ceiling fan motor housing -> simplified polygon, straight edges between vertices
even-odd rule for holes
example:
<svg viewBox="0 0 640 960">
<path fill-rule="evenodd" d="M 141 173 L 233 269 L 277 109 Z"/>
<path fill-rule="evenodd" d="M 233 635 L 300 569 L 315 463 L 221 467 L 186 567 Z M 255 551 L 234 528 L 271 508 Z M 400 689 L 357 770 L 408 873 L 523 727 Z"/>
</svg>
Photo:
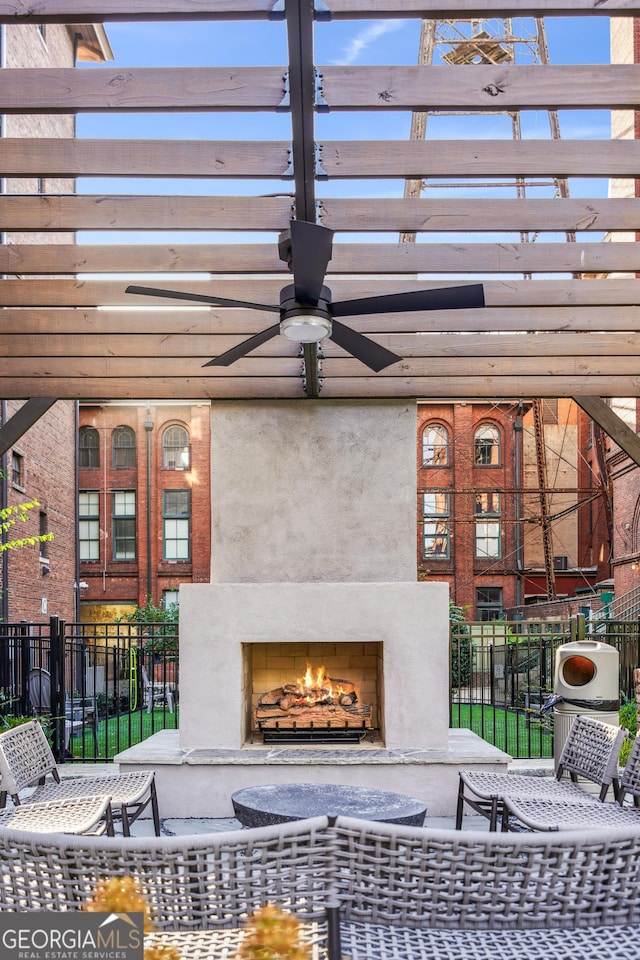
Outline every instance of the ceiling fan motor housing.
<svg viewBox="0 0 640 960">
<path fill-rule="evenodd" d="M 331 313 L 330 309 L 331 291 L 328 287 L 323 286 L 317 303 L 306 304 L 295 299 L 295 285 L 288 285 L 282 289 L 280 297 L 280 331 L 283 336 L 292 341 L 301 343 L 316 342 L 331 336 L 332 332 Z"/>
</svg>

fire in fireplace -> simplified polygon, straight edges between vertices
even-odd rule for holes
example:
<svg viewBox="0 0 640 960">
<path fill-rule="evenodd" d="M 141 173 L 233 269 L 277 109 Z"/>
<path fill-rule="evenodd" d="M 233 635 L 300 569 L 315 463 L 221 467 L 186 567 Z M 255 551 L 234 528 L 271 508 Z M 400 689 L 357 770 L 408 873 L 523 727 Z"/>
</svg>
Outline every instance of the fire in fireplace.
<svg viewBox="0 0 640 960">
<path fill-rule="evenodd" d="M 255 709 L 254 723 L 262 734 L 265 742 L 285 741 L 359 742 L 372 727 L 371 704 L 360 703 L 356 685 L 348 680 L 328 677 L 324 665 L 314 669 L 308 663 L 304 676 L 262 694 Z"/>
</svg>

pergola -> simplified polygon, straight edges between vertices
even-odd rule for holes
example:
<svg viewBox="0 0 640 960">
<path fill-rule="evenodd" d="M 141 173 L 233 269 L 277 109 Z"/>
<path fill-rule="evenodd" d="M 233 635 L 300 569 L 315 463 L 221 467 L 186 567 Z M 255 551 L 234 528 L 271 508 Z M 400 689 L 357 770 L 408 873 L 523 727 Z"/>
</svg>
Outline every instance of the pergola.
<svg viewBox="0 0 640 960">
<path fill-rule="evenodd" d="M 640 15 L 640 3 L 629 0 L 542 0 L 509 4 L 495 0 L 277 0 L 0 0 L 0 23 L 101 23 L 150 20 L 286 20 L 289 63 L 282 66 L 0 69 L 0 114 L 242 111 L 289 115 L 290 138 L 277 140 L 244 140 L 190 140 L 5 138 L 0 143 L 2 177 L 222 178 L 257 182 L 255 195 L 0 195 L 0 222 L 5 233 L 69 232 L 69 243 L 0 244 L 1 353 L 0 396 L 29 399 L 22 419 L 36 416 L 54 398 L 106 399 L 185 398 L 219 399 L 573 397 L 636 455 L 635 435 L 625 431 L 599 397 L 640 395 L 639 283 L 636 232 L 640 227 L 640 198 L 444 198 L 367 196 L 366 182 L 449 177 L 519 178 L 524 177 L 635 178 L 640 168 L 640 142 L 633 140 L 503 140 L 319 139 L 315 128 L 317 112 L 369 112 L 380 131 L 386 114 L 397 112 L 634 109 L 640 104 L 640 65 L 476 65 L 347 66 L 314 63 L 314 21 L 486 17 L 625 16 Z M 287 229 L 292 218 L 320 223 L 336 233 L 326 281 L 337 299 L 484 281 L 486 308 L 384 314 L 354 318 L 349 324 L 403 359 L 376 374 L 329 339 L 302 348 L 278 336 L 228 367 L 203 367 L 207 361 L 274 322 L 258 311 L 211 306 L 195 310 L 183 302 L 129 296 L 124 292 L 132 274 L 144 274 L 149 285 L 272 304 L 290 277 L 271 236 Z M 172 237 L 165 243 L 74 244 L 75 231 L 134 231 L 142 228 Z M 575 233 L 575 242 L 500 243 L 495 235 L 515 231 Z M 318 185 L 328 179 L 355 183 L 354 196 L 321 197 Z M 174 243 L 178 231 L 221 232 L 224 242 Z M 228 242 L 228 230 L 266 233 L 266 242 Z M 442 242 L 445 233 L 473 235 L 474 243 Z M 625 242 L 585 242 L 594 232 L 612 239 L 624 232 Z M 168 274 L 210 274 L 210 279 L 172 279 Z M 415 233 L 419 242 L 399 243 L 402 233 Z M 362 242 L 362 234 L 383 235 L 382 242 Z"/>
</svg>

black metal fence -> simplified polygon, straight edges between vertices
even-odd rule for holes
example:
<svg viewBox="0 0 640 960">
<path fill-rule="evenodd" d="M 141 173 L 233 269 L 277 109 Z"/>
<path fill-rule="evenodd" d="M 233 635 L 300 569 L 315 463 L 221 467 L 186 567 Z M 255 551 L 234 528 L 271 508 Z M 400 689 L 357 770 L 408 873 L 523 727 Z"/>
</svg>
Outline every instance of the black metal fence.
<svg viewBox="0 0 640 960">
<path fill-rule="evenodd" d="M 177 728 L 179 711 L 178 625 L 169 623 L 139 624 L 127 623 L 69 624 L 54 617 L 46 624 L 24 623 L 14 624 L 0 623 L 0 711 L 4 725 L 10 725 L 25 717 L 39 716 L 47 728 L 57 761 L 106 761 L 161 729 Z"/>
<path fill-rule="evenodd" d="M 452 727 L 468 727 L 483 738 L 516 758 L 553 757 L 553 713 L 541 713 L 541 706 L 553 692 L 556 649 L 563 644 L 586 637 L 614 645 L 619 653 L 619 691 L 622 699 L 634 700 L 633 670 L 640 665 L 640 624 L 636 621 L 599 621 L 597 633 L 590 634 L 583 615 L 568 620 L 546 621 L 498 621 L 452 624 L 450 722 Z"/>
</svg>

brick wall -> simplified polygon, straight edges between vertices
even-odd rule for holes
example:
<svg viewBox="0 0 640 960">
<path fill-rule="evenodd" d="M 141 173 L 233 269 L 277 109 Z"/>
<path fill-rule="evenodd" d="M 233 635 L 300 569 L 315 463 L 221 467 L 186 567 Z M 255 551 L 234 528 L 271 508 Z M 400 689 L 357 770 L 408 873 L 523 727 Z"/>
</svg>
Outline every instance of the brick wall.
<svg viewBox="0 0 640 960">
<path fill-rule="evenodd" d="M 48 531 L 54 535 L 54 540 L 42 546 L 29 546 L 5 552 L 2 561 L 8 564 L 7 614 L 10 621 L 29 620 L 41 622 L 53 614 L 70 621 L 74 620 L 75 549 L 75 401 L 58 401 L 15 445 L 13 450 L 23 458 L 24 475 L 23 490 L 11 483 L 11 456 L 9 460 L 8 502 L 11 506 L 37 497 L 47 518 Z M 38 535 L 41 509 L 30 510 L 28 521 L 12 527 L 9 537 L 21 537 Z M 22 401 L 7 401 L 7 411 L 9 417 L 22 405 Z M 46 563 L 40 561 L 41 553 L 46 554 Z"/>
<path fill-rule="evenodd" d="M 117 614 L 138 604 L 144 605 L 150 592 L 155 605 L 160 604 L 164 590 L 177 590 L 183 582 L 209 582 L 211 541 L 210 495 L 210 404 L 205 402 L 190 404 L 152 403 L 149 408 L 151 420 L 151 526 L 147 524 L 148 510 L 146 405 L 109 403 L 102 405 L 81 404 L 80 425 L 96 428 L 100 438 L 100 464 L 98 468 L 80 470 L 79 489 L 100 491 L 100 556 L 97 561 L 81 563 L 81 579 L 89 585 L 82 593 L 82 618 L 86 620 Z M 190 559 L 183 561 L 163 561 L 163 490 L 186 489 L 191 490 Z M 127 561 L 113 559 L 112 528 L 112 495 L 114 490 L 136 490 L 136 559 Z M 172 423 L 184 426 L 190 436 L 190 469 L 162 469 L 162 434 Z M 112 458 L 113 430 L 119 426 L 131 427 L 136 436 L 136 468 L 114 468 Z M 151 590 L 148 585 L 148 544 L 151 548 Z"/>
</svg>

